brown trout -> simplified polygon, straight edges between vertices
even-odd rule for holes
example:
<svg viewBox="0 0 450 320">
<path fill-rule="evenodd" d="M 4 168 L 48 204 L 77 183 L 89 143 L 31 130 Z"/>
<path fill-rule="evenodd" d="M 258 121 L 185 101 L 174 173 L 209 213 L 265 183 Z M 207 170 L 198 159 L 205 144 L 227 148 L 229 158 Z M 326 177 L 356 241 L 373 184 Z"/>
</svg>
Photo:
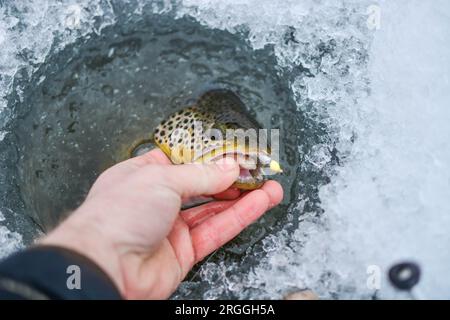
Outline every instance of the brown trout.
<svg viewBox="0 0 450 320">
<path fill-rule="evenodd" d="M 267 140 L 267 135 L 263 135 L 260 126 L 248 113 L 245 106 L 238 96 L 229 90 L 216 89 L 206 92 L 199 98 L 197 102 L 171 115 L 154 130 L 154 142 L 171 160 L 174 164 L 197 163 L 206 163 L 226 157 L 232 157 L 240 164 L 240 174 L 234 185 L 238 189 L 249 190 L 259 188 L 264 182 L 265 176 L 282 172 L 279 163 L 273 159 Z"/>
</svg>

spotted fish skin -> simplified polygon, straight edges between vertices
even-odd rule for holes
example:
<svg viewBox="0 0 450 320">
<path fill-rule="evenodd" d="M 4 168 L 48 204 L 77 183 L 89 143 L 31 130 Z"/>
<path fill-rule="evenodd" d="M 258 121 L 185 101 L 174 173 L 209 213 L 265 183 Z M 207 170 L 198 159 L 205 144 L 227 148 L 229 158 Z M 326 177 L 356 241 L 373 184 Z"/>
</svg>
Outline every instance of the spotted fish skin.
<svg viewBox="0 0 450 320">
<path fill-rule="evenodd" d="M 240 142 L 236 137 L 230 139 L 227 133 L 230 128 L 239 133 L 239 129 L 246 132 L 247 137 L 257 142 L 260 126 L 250 115 L 245 106 L 238 96 L 231 91 L 219 89 L 206 92 L 198 99 L 196 103 L 172 114 L 154 130 L 154 143 L 176 164 L 205 162 L 226 153 L 230 150 L 236 151 L 235 157 L 239 154 L 240 159 L 239 163 L 253 154 L 254 161 L 256 166 L 256 154 L 261 152 L 251 147 L 244 140 Z M 241 189 L 255 189 L 261 186 L 264 181 L 257 170 L 250 170 L 251 174 L 237 180 L 235 186 Z M 265 152 L 270 153 L 269 148 Z"/>
</svg>

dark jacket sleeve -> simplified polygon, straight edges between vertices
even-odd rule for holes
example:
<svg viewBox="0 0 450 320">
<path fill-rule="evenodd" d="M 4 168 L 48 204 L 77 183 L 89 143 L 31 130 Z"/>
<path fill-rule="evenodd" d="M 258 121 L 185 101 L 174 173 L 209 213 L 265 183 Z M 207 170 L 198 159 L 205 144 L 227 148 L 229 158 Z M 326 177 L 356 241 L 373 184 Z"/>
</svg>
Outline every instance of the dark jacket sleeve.
<svg viewBox="0 0 450 320">
<path fill-rule="evenodd" d="M 73 251 L 63 248 L 47 246 L 37 246 L 15 254 L 0 262 L 0 299 L 121 299 L 120 294 L 110 278 L 93 262 L 87 258 Z"/>
</svg>

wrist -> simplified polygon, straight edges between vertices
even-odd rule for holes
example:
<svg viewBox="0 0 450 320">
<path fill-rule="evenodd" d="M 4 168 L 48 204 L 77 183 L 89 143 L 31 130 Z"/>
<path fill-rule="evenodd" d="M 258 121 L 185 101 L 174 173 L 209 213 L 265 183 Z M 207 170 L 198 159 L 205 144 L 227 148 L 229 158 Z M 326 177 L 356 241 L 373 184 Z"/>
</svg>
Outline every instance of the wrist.
<svg viewBox="0 0 450 320">
<path fill-rule="evenodd" d="M 91 217 L 85 217 L 86 214 L 81 207 L 59 226 L 38 242 L 38 244 L 63 247 L 77 252 L 94 262 L 109 276 L 121 293 L 124 293 L 124 284 L 120 264 L 120 257 L 112 241 L 108 241 L 107 237 L 101 232 L 101 228 L 98 228 L 94 222 L 89 219 Z"/>
</svg>

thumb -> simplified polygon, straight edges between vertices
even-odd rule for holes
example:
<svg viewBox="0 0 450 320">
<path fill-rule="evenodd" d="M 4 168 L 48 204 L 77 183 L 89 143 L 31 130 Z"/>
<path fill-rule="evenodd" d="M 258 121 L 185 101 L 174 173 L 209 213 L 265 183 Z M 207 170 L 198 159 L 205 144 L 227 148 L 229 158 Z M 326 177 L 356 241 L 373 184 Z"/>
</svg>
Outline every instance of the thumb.
<svg viewBox="0 0 450 320">
<path fill-rule="evenodd" d="M 226 190 L 228 188 L 235 182 L 239 175 L 239 165 L 234 159 L 226 158 L 213 163 L 207 164 L 189 164 L 168 166 L 166 171 L 167 177 L 166 182 L 172 190 L 175 190 L 182 198 L 195 196 L 216 194 Z"/>
</svg>

